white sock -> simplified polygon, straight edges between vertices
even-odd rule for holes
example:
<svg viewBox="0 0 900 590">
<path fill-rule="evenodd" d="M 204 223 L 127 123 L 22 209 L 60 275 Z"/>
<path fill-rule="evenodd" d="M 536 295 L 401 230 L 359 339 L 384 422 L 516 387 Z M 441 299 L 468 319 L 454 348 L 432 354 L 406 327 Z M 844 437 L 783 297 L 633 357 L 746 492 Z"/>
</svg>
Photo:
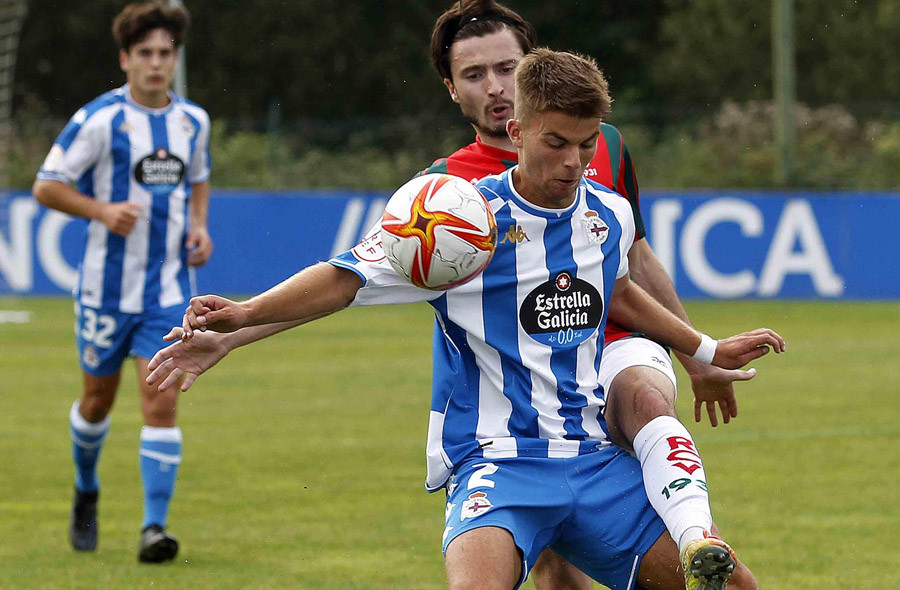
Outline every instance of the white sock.
<svg viewBox="0 0 900 590">
<path fill-rule="evenodd" d="M 690 434 L 682 423 L 674 417 L 660 416 L 650 421 L 635 437 L 633 446 L 642 468 L 645 489 L 651 504 L 664 522 L 672 537 L 678 544 L 680 552 L 691 540 L 703 537 L 703 531 L 711 529 L 712 521 L 705 475 L 701 460 Z"/>
</svg>

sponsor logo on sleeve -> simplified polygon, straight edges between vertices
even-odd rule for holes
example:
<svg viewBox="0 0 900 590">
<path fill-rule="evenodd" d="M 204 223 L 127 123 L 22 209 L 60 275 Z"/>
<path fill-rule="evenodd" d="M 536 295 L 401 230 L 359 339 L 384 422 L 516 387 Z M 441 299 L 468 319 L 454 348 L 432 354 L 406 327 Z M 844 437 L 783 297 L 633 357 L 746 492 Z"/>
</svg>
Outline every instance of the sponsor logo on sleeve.
<svg viewBox="0 0 900 590">
<path fill-rule="evenodd" d="M 382 244 L 380 231 L 374 231 L 355 246 L 351 250 L 354 256 L 361 261 L 368 262 L 377 262 L 384 259 L 385 255 Z"/>
</svg>

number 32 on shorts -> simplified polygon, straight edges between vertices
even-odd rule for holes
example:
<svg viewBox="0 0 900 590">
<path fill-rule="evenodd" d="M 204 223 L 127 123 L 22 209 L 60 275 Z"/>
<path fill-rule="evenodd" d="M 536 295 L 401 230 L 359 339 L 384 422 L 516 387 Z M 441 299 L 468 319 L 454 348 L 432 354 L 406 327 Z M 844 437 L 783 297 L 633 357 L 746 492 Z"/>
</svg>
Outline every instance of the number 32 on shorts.
<svg viewBox="0 0 900 590">
<path fill-rule="evenodd" d="M 82 323 L 80 335 L 85 341 L 90 342 L 95 346 L 99 348 L 110 348 L 113 343 L 111 337 L 116 329 L 116 319 L 110 315 L 98 314 L 97 311 L 90 308 L 80 308 L 80 316 L 82 319 Z"/>
</svg>

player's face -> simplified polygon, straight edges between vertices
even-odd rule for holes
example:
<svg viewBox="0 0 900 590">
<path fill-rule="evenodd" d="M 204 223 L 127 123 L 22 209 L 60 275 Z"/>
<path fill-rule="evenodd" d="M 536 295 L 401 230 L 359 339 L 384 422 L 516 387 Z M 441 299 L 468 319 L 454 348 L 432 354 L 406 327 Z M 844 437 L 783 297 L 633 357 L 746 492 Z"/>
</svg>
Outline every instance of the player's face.
<svg viewBox="0 0 900 590">
<path fill-rule="evenodd" d="M 140 41 L 134 44 L 126 51 L 120 51 L 120 67 L 126 73 L 133 97 L 139 102 L 148 100 L 152 103 L 144 106 L 161 106 L 155 103 L 166 96 L 173 76 L 178 54 L 170 33 L 164 29 L 160 28 L 151 31 Z"/>
<path fill-rule="evenodd" d="M 518 191 L 525 198 L 538 206 L 550 208 L 565 208 L 573 202 L 580 179 L 595 153 L 601 126 L 601 118 L 582 119 L 559 112 L 529 113 L 523 120 L 512 119 L 509 124 L 509 134 L 519 153 L 519 165 L 515 172 L 514 180 Z"/>
<path fill-rule="evenodd" d="M 514 87 L 514 72 L 517 64 L 524 55 L 512 31 L 504 29 L 483 37 L 473 37 L 455 42 L 449 52 L 452 80 L 444 80 L 452 99 L 459 104 L 463 114 L 472 124 L 481 137 L 507 139 L 506 122 L 513 117 Z"/>
</svg>

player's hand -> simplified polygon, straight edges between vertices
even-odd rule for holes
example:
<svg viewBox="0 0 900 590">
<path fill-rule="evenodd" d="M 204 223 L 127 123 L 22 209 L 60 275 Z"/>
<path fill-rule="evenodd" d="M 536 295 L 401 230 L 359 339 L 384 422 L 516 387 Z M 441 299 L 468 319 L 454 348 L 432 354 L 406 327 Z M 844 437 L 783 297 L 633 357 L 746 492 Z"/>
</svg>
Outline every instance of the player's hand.
<svg viewBox="0 0 900 590">
<path fill-rule="evenodd" d="M 140 205 L 126 201 L 122 202 L 106 203 L 100 215 L 100 219 L 111 232 L 124 237 L 130 233 L 136 224 L 142 208 Z"/>
<path fill-rule="evenodd" d="M 758 358 L 768 353 L 770 349 L 777 353 L 785 352 L 785 340 L 771 329 L 761 328 L 755 330 L 730 337 L 718 341 L 712 364 L 716 366 L 728 369 L 737 369 Z"/>
<path fill-rule="evenodd" d="M 197 333 L 190 340 L 182 341 L 183 329 L 175 326 L 163 339 L 174 343 L 156 353 L 149 362 L 148 368 L 151 372 L 146 379 L 148 384 L 153 385 L 159 383 L 157 390 L 162 391 L 177 384 L 180 379 L 184 377 L 180 388 L 182 392 L 187 391 L 199 376 L 225 357 L 229 351 L 222 341 L 222 335 L 214 332 Z"/>
<path fill-rule="evenodd" d="M 694 416 L 696 423 L 701 421 L 701 407 L 705 404 L 710 423 L 714 427 L 718 426 L 718 421 L 716 409 L 717 404 L 722 417 L 722 421 L 727 424 L 738 415 L 738 406 L 733 385 L 735 381 L 747 381 L 756 376 L 756 369 L 751 369 L 747 371 L 736 369 L 725 369 L 697 362 L 697 368 L 693 367 L 688 371 L 694 396 Z"/>
<path fill-rule="evenodd" d="M 188 340 L 194 336 L 196 330 L 203 332 L 209 329 L 218 332 L 232 332 L 244 327 L 246 319 L 246 312 L 240 304 L 222 297 L 214 295 L 204 295 L 191 299 L 183 317 L 183 331 L 182 340 Z"/>
<path fill-rule="evenodd" d="M 201 266 L 207 262 L 213 250 L 213 242 L 205 226 L 204 227 L 192 228 L 188 234 L 186 241 L 186 247 L 189 249 L 187 262 L 191 266 Z"/>
</svg>

